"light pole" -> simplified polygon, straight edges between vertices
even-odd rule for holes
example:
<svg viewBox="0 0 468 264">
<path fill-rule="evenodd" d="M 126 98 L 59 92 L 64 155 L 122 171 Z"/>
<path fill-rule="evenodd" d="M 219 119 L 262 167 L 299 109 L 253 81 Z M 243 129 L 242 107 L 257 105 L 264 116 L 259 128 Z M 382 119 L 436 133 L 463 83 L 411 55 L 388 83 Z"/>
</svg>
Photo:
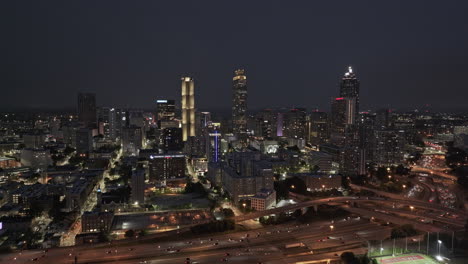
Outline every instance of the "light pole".
<svg viewBox="0 0 468 264">
<path fill-rule="evenodd" d="M 428 256 L 429 254 L 429 246 L 430 234 L 431 233 L 427 232 L 427 251 L 426 252 Z"/>
<path fill-rule="evenodd" d="M 381 239 L 380 243 L 381 241 L 380 245 L 381 245 L 380 250 L 380 254 L 381 256 L 384 249 L 383 246 L 383 242 Z"/>
<path fill-rule="evenodd" d="M 333 231 L 334 230 L 334 226 L 332 225 L 330 225 L 330 230 Z"/>
<path fill-rule="evenodd" d="M 405 254 L 408 250 L 407 246 L 408 248 L 408 245 L 407 236 L 406 238 L 405 236 Z"/>
<path fill-rule="evenodd" d="M 442 242 L 441 240 L 437 240 L 438 244 L 438 254 L 436 255 L 440 256 L 440 250 Z"/>
</svg>

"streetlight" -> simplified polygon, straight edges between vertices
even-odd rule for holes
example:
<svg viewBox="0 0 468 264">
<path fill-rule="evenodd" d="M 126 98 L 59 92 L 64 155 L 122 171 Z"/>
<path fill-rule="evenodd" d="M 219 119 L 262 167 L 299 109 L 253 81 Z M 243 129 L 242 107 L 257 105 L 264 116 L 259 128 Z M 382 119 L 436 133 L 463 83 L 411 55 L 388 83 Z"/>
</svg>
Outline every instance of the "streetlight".
<svg viewBox="0 0 468 264">
<path fill-rule="evenodd" d="M 331 231 L 333 231 L 334 227 L 335 226 L 331 225 L 330 226 Z"/>
<path fill-rule="evenodd" d="M 414 210 L 414 206 L 410 206 L 410 210 L 413 211 Z"/>
<path fill-rule="evenodd" d="M 440 256 L 440 250 L 442 242 L 441 240 L 437 240 L 438 244 L 438 256 Z"/>
<path fill-rule="evenodd" d="M 291 185 L 291 188 L 294 189 L 296 187 L 293 185 Z"/>
</svg>

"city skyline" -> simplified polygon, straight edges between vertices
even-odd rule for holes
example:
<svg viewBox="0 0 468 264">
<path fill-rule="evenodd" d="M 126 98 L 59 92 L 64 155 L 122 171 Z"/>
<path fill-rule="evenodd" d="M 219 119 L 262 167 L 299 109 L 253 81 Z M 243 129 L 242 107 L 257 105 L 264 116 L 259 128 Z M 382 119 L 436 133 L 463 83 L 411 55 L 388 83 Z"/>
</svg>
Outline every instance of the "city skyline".
<svg viewBox="0 0 468 264">
<path fill-rule="evenodd" d="M 440 6 L 437 1 L 417 1 L 380 4 L 362 2 L 344 3 L 338 6 L 320 3 L 252 3 L 244 7 L 244 19 L 235 20 L 236 12 L 211 1 L 180 9 L 181 5 L 172 4 L 109 5 L 104 1 L 93 5 L 82 2 L 74 4 L 52 5 L 7 3 L 5 17 L 12 27 L 6 30 L 5 42 L 1 44 L 5 59 L 2 64 L 5 77 L 0 82 L 1 87 L 7 87 L 2 96 L 6 99 L 3 107 L 68 107 L 74 105 L 74 95 L 80 91 L 97 93 L 99 105 L 126 107 L 151 107 L 155 98 L 176 98 L 179 78 L 184 75 L 191 76 L 197 81 L 197 104 L 200 109 L 220 109 L 229 104 L 231 89 L 230 79 L 234 69 L 243 68 L 249 73 L 249 108 L 292 105 L 326 109 L 347 66 L 352 65 L 361 79 L 361 110 L 381 106 L 398 108 L 429 104 L 436 108 L 466 108 L 463 98 L 468 96 L 466 89 L 458 89 L 464 85 L 464 73 L 468 70 L 466 45 L 468 41 L 466 12 L 468 3 Z M 214 93 L 220 100 L 209 100 Z M 243 36 L 239 41 L 233 36 Z M 268 92 L 268 101 L 263 97 Z M 449 94 L 460 95 L 453 98 Z"/>
<path fill-rule="evenodd" d="M 0 150 L 0 263 L 164 263 L 347 264 L 392 263 L 407 264 L 468 263 L 468 91 L 464 77 L 468 69 L 468 2 L 444 3 L 435 0 L 391 1 L 264 1 L 130 1 L 126 0 L 66 1 L 7 2 L 0 9 L 0 29 L 5 29 L 0 46 L 1 59 Z"/>
</svg>

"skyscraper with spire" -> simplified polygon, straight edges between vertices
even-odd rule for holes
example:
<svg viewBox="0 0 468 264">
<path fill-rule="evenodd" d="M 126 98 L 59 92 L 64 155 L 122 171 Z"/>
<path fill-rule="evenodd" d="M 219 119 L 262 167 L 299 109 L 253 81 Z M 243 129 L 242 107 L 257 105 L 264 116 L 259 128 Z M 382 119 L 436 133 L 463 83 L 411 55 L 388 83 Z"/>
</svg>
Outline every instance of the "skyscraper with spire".
<svg viewBox="0 0 468 264">
<path fill-rule="evenodd" d="M 354 120 L 357 120 L 357 118 L 359 114 L 359 91 L 360 83 L 355 74 L 351 66 L 349 66 L 347 71 L 342 78 L 341 82 L 340 83 L 340 97 L 354 99 L 354 106 L 355 110 L 354 115 Z"/>
<path fill-rule="evenodd" d="M 241 142 L 243 146 L 247 145 L 247 90 L 247 84 L 245 72 L 242 68 L 235 71 L 235 75 L 233 78 L 233 91 L 232 112 L 233 132 L 237 139 Z"/>
</svg>

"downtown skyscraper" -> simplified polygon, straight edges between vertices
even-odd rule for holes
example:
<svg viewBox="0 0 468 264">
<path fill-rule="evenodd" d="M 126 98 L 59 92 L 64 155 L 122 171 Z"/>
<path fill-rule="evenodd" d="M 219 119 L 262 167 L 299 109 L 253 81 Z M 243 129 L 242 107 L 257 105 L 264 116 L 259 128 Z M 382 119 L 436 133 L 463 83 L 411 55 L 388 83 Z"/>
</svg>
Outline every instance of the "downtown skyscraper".
<svg viewBox="0 0 468 264">
<path fill-rule="evenodd" d="M 181 97 L 182 120 L 182 139 L 185 143 L 190 137 L 195 137 L 195 109 L 194 86 L 194 80 L 190 77 L 183 77 L 181 85 L 181 91 L 182 99 Z"/>
<path fill-rule="evenodd" d="M 247 83 L 244 69 L 239 69 L 235 71 L 235 75 L 233 78 L 233 85 L 232 112 L 233 132 L 242 145 L 243 146 L 247 146 L 247 95 Z"/>
<path fill-rule="evenodd" d="M 341 82 L 340 83 L 340 97 L 354 99 L 354 107 L 355 109 L 353 114 L 354 116 L 354 120 L 357 120 L 357 117 L 359 113 L 359 93 L 360 83 L 355 74 L 351 66 L 349 66 L 347 71 L 342 78 Z"/>
<path fill-rule="evenodd" d="M 78 108 L 78 118 L 81 123 L 85 126 L 88 127 L 95 126 L 96 124 L 97 119 L 96 100 L 96 95 L 93 93 L 79 93 L 78 96 L 77 104 Z"/>
</svg>

